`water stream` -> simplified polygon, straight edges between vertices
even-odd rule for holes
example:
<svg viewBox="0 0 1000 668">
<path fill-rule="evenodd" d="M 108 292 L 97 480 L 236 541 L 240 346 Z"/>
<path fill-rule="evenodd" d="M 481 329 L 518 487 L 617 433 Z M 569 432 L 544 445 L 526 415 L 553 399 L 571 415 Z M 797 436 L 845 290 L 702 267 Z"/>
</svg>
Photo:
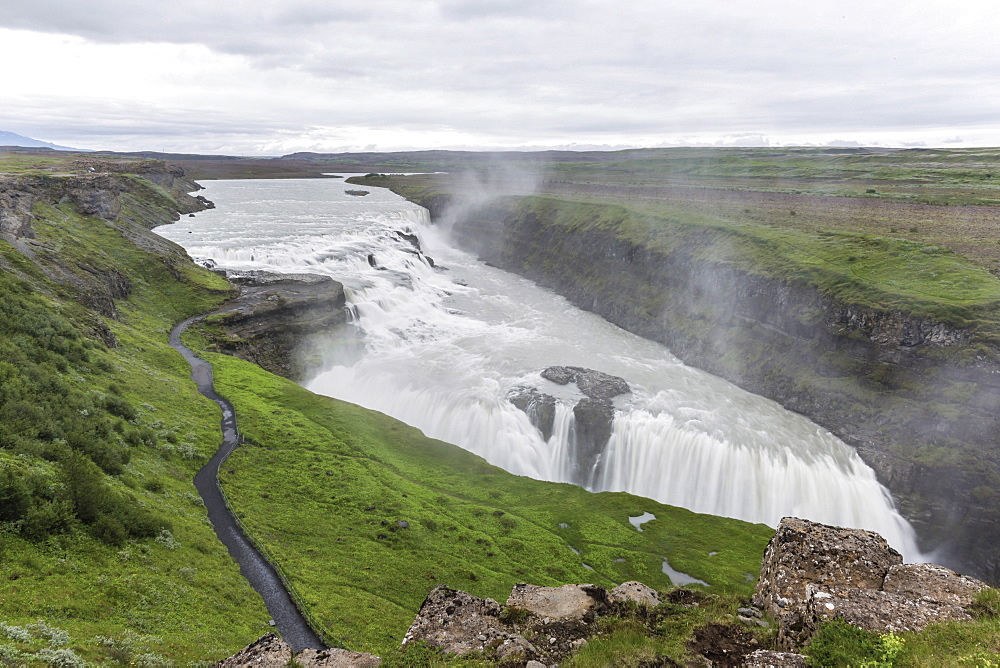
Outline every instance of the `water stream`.
<svg viewBox="0 0 1000 668">
<path fill-rule="evenodd" d="M 195 260 L 211 259 L 224 268 L 323 273 L 343 282 L 361 346 L 331 346 L 326 364 L 307 382 L 308 389 L 388 413 L 423 430 L 427 435 L 457 444 L 514 473 L 546 480 L 581 483 L 593 490 L 623 490 L 693 510 L 773 525 L 784 515 L 879 531 L 910 561 L 919 557 L 912 528 L 895 510 L 888 493 L 853 450 L 824 429 L 766 399 L 680 362 L 664 347 L 624 331 L 517 276 L 487 266 L 450 244 L 443 231 L 431 225 L 426 211 L 385 190 L 374 189 L 365 197 L 350 196 L 340 180 L 209 181 L 205 193 L 218 207 L 156 231 L 184 246 Z M 597 370 L 627 379 L 633 392 L 616 398 L 612 438 L 585 480 L 570 466 L 576 429 L 571 405 L 582 396 L 572 384 L 561 386 L 541 378 L 539 372 L 550 365 L 573 365 Z M 559 398 L 551 437 L 546 441 L 527 415 L 506 400 L 511 389 L 527 385 Z M 419 237 L 420 253 L 407 235 Z"/>
</svg>

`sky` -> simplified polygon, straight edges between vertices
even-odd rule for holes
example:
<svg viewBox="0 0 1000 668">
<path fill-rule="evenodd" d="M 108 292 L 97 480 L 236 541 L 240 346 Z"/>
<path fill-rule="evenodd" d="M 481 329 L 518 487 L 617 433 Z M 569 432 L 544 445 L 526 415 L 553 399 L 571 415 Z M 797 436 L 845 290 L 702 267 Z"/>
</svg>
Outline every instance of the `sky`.
<svg viewBox="0 0 1000 668">
<path fill-rule="evenodd" d="M 0 3 L 1 130 L 78 148 L 246 155 L 409 149 L 603 149 L 679 145 L 1000 146 L 1000 14 L 995 3 L 978 0 L 468 0 L 177 0 L 153 3 L 135 0 L 10 0 Z"/>
</svg>

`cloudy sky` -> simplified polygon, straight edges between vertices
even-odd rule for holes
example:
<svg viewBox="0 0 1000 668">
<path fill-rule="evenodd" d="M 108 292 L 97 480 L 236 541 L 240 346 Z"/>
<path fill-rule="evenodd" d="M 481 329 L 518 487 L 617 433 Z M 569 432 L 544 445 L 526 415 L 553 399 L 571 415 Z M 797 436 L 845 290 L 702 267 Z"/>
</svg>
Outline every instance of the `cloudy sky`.
<svg viewBox="0 0 1000 668">
<path fill-rule="evenodd" d="M 0 129 L 79 148 L 274 155 L 296 151 L 393 150 L 412 148 L 498 148 L 662 146 L 684 144 L 852 144 L 904 146 L 1000 146 L 1000 14 L 994 1 L 972 0 L 371 0 L 350 3 L 339 0 L 6 0 L 0 4 L 0 57 L 3 63 Z"/>
</svg>

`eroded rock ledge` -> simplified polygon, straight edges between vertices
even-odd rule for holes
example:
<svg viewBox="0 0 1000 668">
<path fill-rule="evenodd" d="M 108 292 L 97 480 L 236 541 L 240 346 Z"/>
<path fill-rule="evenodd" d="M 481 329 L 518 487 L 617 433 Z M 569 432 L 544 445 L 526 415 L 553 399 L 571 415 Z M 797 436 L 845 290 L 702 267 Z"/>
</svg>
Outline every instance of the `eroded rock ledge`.
<svg viewBox="0 0 1000 668">
<path fill-rule="evenodd" d="M 310 368 L 315 368 L 322 353 L 320 342 L 330 339 L 331 331 L 347 322 L 346 302 L 342 284 L 328 277 L 310 274 L 278 274 L 264 271 L 230 272 L 225 275 L 240 288 L 239 297 L 209 323 L 213 341 L 221 351 L 256 364 L 273 373 L 295 380 L 302 380 Z"/>
</svg>

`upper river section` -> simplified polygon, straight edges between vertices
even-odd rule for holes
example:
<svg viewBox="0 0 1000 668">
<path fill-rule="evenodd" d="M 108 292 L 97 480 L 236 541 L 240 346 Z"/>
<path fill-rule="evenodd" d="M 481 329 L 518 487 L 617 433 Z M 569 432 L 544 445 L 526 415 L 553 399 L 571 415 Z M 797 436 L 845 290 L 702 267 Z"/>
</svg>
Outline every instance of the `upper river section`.
<svg viewBox="0 0 1000 668">
<path fill-rule="evenodd" d="M 325 274 L 343 283 L 360 345 L 331 345 L 326 362 L 305 384 L 310 390 L 384 412 L 421 429 L 429 436 L 454 443 L 515 474 L 552 481 L 573 482 L 570 463 L 575 434 L 572 405 L 583 396 L 571 385 L 559 386 L 538 375 L 552 364 L 585 367 L 625 378 L 633 392 L 616 397 L 613 432 L 586 486 L 593 491 L 626 491 L 697 511 L 776 526 L 783 515 L 880 532 L 909 562 L 919 558 L 912 528 L 896 511 L 888 493 L 851 447 L 805 418 L 709 374 L 682 364 L 663 346 L 627 332 L 520 277 L 486 265 L 450 244 L 446 232 L 432 225 L 426 211 L 388 191 L 375 188 L 366 196 L 352 196 L 340 179 L 208 181 L 203 193 L 218 206 L 155 231 L 182 245 L 196 261 L 212 260 L 226 269 Z M 559 398 L 552 436 L 546 441 L 527 415 L 506 400 L 509 390 L 526 385 Z M 408 235 L 419 237 L 420 253 Z"/>
</svg>

